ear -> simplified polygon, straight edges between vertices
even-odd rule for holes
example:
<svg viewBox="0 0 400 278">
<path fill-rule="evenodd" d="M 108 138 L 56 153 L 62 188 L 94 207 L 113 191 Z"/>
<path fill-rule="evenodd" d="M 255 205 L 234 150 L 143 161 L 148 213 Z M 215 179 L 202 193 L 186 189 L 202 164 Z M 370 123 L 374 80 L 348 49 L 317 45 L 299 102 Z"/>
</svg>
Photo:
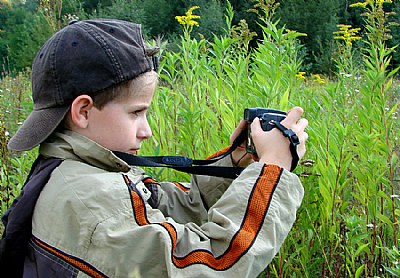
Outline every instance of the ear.
<svg viewBox="0 0 400 278">
<path fill-rule="evenodd" d="M 87 127 L 88 123 L 89 116 L 90 110 L 94 108 L 93 101 L 93 100 L 90 96 L 86 95 L 81 95 L 77 97 L 76 97 L 74 101 L 72 103 L 70 111 L 70 120 L 72 125 L 78 128 L 83 129 Z"/>
</svg>

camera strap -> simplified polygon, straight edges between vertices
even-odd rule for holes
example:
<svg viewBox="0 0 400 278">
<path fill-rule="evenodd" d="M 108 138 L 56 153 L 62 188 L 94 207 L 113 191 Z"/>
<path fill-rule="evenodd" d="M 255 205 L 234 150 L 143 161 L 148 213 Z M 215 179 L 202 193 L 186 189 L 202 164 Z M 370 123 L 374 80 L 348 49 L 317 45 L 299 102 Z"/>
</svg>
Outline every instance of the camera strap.
<svg viewBox="0 0 400 278">
<path fill-rule="evenodd" d="M 196 160 L 183 156 L 138 156 L 116 151 L 113 152 L 116 156 L 132 166 L 153 167 L 160 167 L 171 168 L 179 171 L 197 175 L 203 175 L 234 179 L 242 172 L 244 168 L 235 166 L 231 167 L 209 165 L 229 155 L 244 142 L 247 136 L 247 130 L 245 128 L 233 142 L 227 151 L 220 154 L 209 159 L 203 160 Z M 298 163 L 299 159 L 297 152 L 297 147 L 300 143 L 299 139 L 295 133 L 290 129 L 288 129 L 278 122 L 271 120 L 271 124 L 282 132 L 284 136 L 288 138 L 290 142 L 290 149 L 292 156 L 291 172 L 295 169 Z"/>
<path fill-rule="evenodd" d="M 175 169 L 175 170 L 191 174 L 211 176 L 234 179 L 241 174 L 244 168 L 235 166 L 231 167 L 225 166 L 220 166 L 208 165 L 228 156 L 239 146 L 243 143 L 248 132 L 244 129 L 233 142 L 227 151 L 206 160 L 196 160 L 183 156 L 137 156 L 126 153 L 114 151 L 113 153 L 118 157 L 130 165 L 146 167 L 162 167 Z"/>
<path fill-rule="evenodd" d="M 297 151 L 297 147 L 300 143 L 299 139 L 297 135 L 293 130 L 289 129 L 284 126 L 279 122 L 273 120 L 269 122 L 277 128 L 283 133 L 284 136 L 288 138 L 290 142 L 290 146 L 289 147 L 291 152 L 292 158 L 291 168 L 290 171 L 293 171 L 297 166 L 299 159 L 299 157 Z"/>
</svg>

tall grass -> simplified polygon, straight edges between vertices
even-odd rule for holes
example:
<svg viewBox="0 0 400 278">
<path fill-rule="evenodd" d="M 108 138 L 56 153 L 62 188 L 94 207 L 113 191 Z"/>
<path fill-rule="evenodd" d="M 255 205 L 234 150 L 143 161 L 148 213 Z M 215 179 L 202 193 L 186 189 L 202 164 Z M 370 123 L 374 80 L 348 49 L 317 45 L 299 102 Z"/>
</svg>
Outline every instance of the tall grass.
<svg viewBox="0 0 400 278">
<path fill-rule="evenodd" d="M 339 70 L 332 81 L 316 75 L 305 78 L 299 73 L 301 64 L 297 54 L 301 48 L 295 39 L 303 34 L 277 27 L 277 22 L 271 21 L 274 1 L 259 1 L 264 33 L 255 50 L 250 50 L 249 42 L 253 35 L 244 22 L 232 27 L 233 10 L 228 7 L 226 33 L 210 41 L 191 38 L 196 27 L 184 26 L 179 52 L 165 52 L 161 63 L 159 88 L 154 99 L 149 116 L 154 136 L 141 148 L 142 155 L 184 155 L 197 158 L 202 158 L 228 145 L 230 134 L 241 118 L 244 108 L 257 106 L 284 109 L 297 105 L 302 106 L 309 121 L 309 138 L 306 156 L 295 171 L 300 177 L 306 190 L 306 194 L 295 224 L 278 255 L 261 276 L 266 277 L 387 277 L 400 276 L 399 229 L 399 138 L 398 101 L 400 94 L 400 82 L 393 79 L 398 69 L 389 69 L 390 58 L 394 50 L 385 45 L 387 31 L 384 26 L 387 18 L 382 9 L 382 1 L 369 1 L 361 5 L 365 12 L 368 33 L 364 34 L 361 42 L 364 46 L 362 53 L 356 54 L 351 40 L 339 40 L 337 52 L 333 58 Z M 11 155 L 5 148 L 6 142 L 30 108 L 28 75 L 21 75 L 12 81 L 10 77 L 3 77 L 0 84 L 1 130 L 0 136 L 2 168 L 1 174 L 2 213 L 20 189 L 36 151 Z M 156 178 L 162 180 L 187 180 L 189 176 L 172 170 L 146 169 Z"/>
<path fill-rule="evenodd" d="M 301 177 L 306 188 L 306 196 L 298 215 L 299 219 L 277 257 L 263 275 L 285 277 L 354 277 L 390 276 L 398 272 L 399 187 L 396 172 L 398 168 L 399 130 L 397 105 L 399 93 L 398 83 L 393 88 L 393 77 L 397 71 L 388 68 L 393 49 L 386 48 L 384 35 L 379 38 L 377 34 L 386 34 L 387 30 L 381 30 L 385 24 L 374 23 L 384 17 L 382 3 L 378 1 L 364 7 L 369 33 L 364 36 L 362 53 L 356 53 L 351 44 L 358 36 L 346 36 L 350 29 L 343 33 L 345 39 L 338 41 L 338 50 L 334 58 L 338 70 L 334 80 L 329 80 L 316 76 L 302 80 L 299 74 L 301 62 L 296 54 L 301 50 L 295 39 L 301 34 L 277 27 L 277 23 L 270 21 L 268 6 L 261 6 L 264 12 L 263 27 L 264 34 L 254 52 L 248 52 L 248 33 L 242 25 L 241 32 L 234 34 L 228 10 L 226 35 L 210 41 L 192 39 L 188 33 L 192 28 L 184 28 L 180 52 L 167 54 L 161 69 L 162 82 L 153 106 L 153 117 L 156 121 L 154 141 L 144 149 L 149 154 L 178 154 L 201 158 L 227 145 L 230 133 L 242 116 L 243 108 L 258 106 L 286 109 L 294 105 L 300 105 L 306 110 L 305 116 L 310 120 L 308 151 L 302 165 L 295 171 Z M 157 173 L 160 179 L 182 179 L 181 173 L 169 172 Z"/>
<path fill-rule="evenodd" d="M 32 109 L 32 104 L 29 77 L 29 72 L 21 73 L 14 77 L 7 76 L 2 76 L 0 83 L 0 168 L 0 211 L 2 215 L 11 204 L 15 197 L 17 197 L 30 169 L 30 167 L 36 155 L 36 150 L 29 151 L 18 155 L 7 150 L 7 143 L 11 135 L 14 134 L 18 127 L 24 120 L 28 114 Z M 0 226 L 0 233 L 2 230 L 2 226 Z"/>
</svg>

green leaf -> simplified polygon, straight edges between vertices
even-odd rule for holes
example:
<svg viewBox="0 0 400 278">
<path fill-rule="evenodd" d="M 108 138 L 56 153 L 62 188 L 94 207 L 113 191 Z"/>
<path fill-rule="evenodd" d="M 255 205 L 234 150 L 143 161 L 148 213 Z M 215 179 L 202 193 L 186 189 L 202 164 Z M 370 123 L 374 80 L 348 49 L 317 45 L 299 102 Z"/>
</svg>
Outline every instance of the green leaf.
<svg viewBox="0 0 400 278">
<path fill-rule="evenodd" d="M 359 278 L 360 277 L 365 266 L 366 265 L 362 265 L 356 270 L 355 277 L 355 278 Z"/>
<path fill-rule="evenodd" d="M 358 248 L 354 254 L 354 257 L 356 257 L 365 249 L 371 244 L 369 243 L 365 243 L 367 244 L 364 244 L 358 247 Z"/>
<path fill-rule="evenodd" d="M 281 98 L 280 101 L 280 110 L 284 111 L 288 111 L 289 95 L 290 90 L 288 87 L 285 92 Z"/>
<path fill-rule="evenodd" d="M 391 220 L 386 216 L 379 213 L 377 213 L 376 217 L 384 223 L 388 225 L 392 225 L 393 224 Z"/>
</svg>

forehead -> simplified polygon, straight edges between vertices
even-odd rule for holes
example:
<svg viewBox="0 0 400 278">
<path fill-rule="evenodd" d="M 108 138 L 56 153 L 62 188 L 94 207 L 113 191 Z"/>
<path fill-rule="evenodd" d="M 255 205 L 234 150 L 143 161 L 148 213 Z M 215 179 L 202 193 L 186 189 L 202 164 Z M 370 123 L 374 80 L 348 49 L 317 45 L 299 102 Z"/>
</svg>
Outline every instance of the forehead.
<svg viewBox="0 0 400 278">
<path fill-rule="evenodd" d="M 142 75 L 135 80 L 129 84 L 129 89 L 130 89 L 132 93 L 136 93 L 138 94 L 143 93 L 147 93 L 148 90 L 150 90 L 154 91 L 157 83 L 157 77 L 153 75 Z"/>
<path fill-rule="evenodd" d="M 125 101 L 128 99 L 132 101 L 136 99 L 141 99 L 152 98 L 157 84 L 157 77 L 153 75 L 143 75 L 129 82 L 124 86 L 120 89 L 121 91 L 117 100 L 121 100 Z"/>
</svg>

